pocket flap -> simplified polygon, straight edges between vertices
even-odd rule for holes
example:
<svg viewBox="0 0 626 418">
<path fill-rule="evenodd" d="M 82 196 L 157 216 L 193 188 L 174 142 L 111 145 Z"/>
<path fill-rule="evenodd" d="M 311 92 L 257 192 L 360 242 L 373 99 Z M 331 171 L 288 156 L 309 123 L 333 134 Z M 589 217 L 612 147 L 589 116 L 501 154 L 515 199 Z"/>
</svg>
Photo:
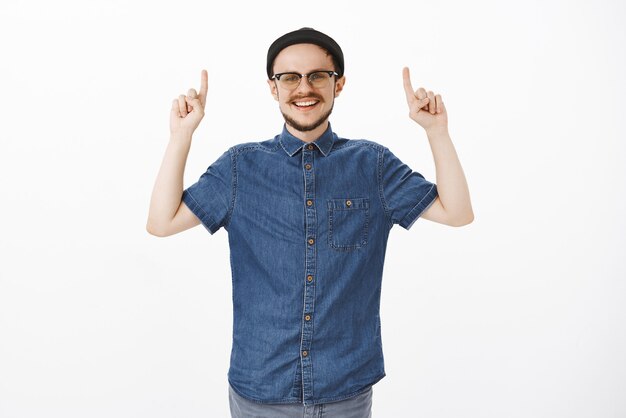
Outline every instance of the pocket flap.
<svg viewBox="0 0 626 418">
<path fill-rule="evenodd" d="M 369 208 L 369 198 L 349 198 L 335 198 L 327 200 L 328 209 L 342 210 L 361 209 L 365 209 Z"/>
</svg>

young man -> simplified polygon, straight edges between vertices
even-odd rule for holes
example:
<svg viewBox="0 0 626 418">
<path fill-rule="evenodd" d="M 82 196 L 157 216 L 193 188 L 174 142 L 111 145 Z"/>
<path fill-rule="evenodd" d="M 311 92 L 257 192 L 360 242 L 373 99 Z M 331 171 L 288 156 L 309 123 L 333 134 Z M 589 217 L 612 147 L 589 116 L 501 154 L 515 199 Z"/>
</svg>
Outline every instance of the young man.
<svg viewBox="0 0 626 418">
<path fill-rule="evenodd" d="M 269 140 L 234 145 L 221 155 L 193 185 L 183 190 L 183 172 L 193 133 L 203 117 L 207 90 L 207 73 L 203 69 L 199 94 L 193 88 L 173 102 L 170 119 L 171 136 L 152 195 L 147 231 L 156 236 L 168 236 L 201 224 L 212 234 L 223 226 L 229 233 L 233 290 L 234 328 L 229 377 L 231 414 L 235 417 L 294 417 L 299 416 L 370 417 L 372 385 L 385 376 L 379 314 L 382 273 L 388 234 L 395 223 L 408 230 L 419 217 L 452 226 L 463 226 L 474 220 L 467 184 L 447 129 L 447 114 L 441 96 L 421 88 L 414 92 L 407 67 L 402 71 L 410 118 L 426 130 L 436 166 L 437 184 L 432 183 L 400 161 L 389 149 L 373 141 L 344 139 L 333 132 L 328 119 L 345 82 L 343 52 L 331 37 L 307 27 L 282 35 L 269 48 L 267 62 L 268 86 L 286 121 L 282 133 Z"/>
</svg>

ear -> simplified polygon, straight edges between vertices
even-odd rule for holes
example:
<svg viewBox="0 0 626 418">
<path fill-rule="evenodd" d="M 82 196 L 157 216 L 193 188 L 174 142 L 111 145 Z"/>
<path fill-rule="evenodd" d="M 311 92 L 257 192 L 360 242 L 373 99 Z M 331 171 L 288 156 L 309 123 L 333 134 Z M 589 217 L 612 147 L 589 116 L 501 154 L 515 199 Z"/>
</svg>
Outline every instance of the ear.
<svg viewBox="0 0 626 418">
<path fill-rule="evenodd" d="M 268 79 L 267 81 L 270 88 L 270 91 L 275 100 L 277 101 L 279 100 L 278 95 L 277 87 L 276 83 L 272 80 Z"/>
<path fill-rule="evenodd" d="M 336 81 L 335 88 L 335 97 L 338 97 L 342 90 L 344 86 L 345 82 L 345 75 L 344 75 Z"/>
</svg>

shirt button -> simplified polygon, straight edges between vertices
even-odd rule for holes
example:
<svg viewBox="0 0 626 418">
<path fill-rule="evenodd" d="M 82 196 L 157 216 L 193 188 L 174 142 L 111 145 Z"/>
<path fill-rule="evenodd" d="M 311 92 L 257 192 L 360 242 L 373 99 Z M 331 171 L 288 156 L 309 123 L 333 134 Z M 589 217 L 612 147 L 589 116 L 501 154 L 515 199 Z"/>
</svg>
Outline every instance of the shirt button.
<svg viewBox="0 0 626 418">
<path fill-rule="evenodd" d="M 308 170 L 310 170 L 312 166 L 310 165 L 312 164 L 307 164 L 309 163 L 305 164 L 305 168 Z"/>
<path fill-rule="evenodd" d="M 314 148 L 313 145 L 310 144 L 306 147 L 310 150 L 312 150 Z"/>
<path fill-rule="evenodd" d="M 302 354 L 303 357 L 307 357 L 308 356 L 308 352 L 307 351 L 303 351 Z"/>
<path fill-rule="evenodd" d="M 305 318 L 306 321 L 310 321 L 311 318 L 310 315 L 306 315 Z"/>
<path fill-rule="evenodd" d="M 312 206 L 313 204 L 312 200 L 307 200 L 307 204 L 308 206 Z"/>
<path fill-rule="evenodd" d="M 313 277 L 312 275 L 308 275 L 307 278 L 307 280 L 308 282 L 312 282 L 313 278 Z"/>
<path fill-rule="evenodd" d="M 346 204 L 349 208 L 352 204 L 351 200 L 347 200 L 346 203 Z"/>
<path fill-rule="evenodd" d="M 310 238 L 309 237 L 308 243 L 311 245 L 315 244 L 314 243 L 314 239 Z"/>
</svg>

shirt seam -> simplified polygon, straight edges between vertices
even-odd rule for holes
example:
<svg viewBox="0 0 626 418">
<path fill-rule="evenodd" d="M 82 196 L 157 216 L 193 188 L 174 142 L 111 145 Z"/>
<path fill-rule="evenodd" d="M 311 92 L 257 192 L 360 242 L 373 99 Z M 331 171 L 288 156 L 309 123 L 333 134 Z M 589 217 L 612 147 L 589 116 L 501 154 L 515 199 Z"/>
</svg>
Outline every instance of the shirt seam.
<svg viewBox="0 0 626 418">
<path fill-rule="evenodd" d="M 436 184 L 432 184 L 431 188 L 429 190 L 425 195 L 411 210 L 402 220 L 399 224 L 404 227 L 408 230 L 424 211 L 430 207 L 437 197 L 437 193 Z M 424 204 L 422 203 L 426 201 L 428 203 Z M 429 203 L 428 198 L 431 199 Z"/>
<path fill-rule="evenodd" d="M 342 396 L 326 397 L 312 400 L 305 404 L 310 405 L 315 405 L 346 400 L 366 392 L 387 375 L 384 371 L 383 373 L 378 375 L 366 386 L 358 390 Z M 244 398 L 252 402 L 265 405 L 268 404 L 285 404 L 304 403 L 300 399 L 290 398 L 291 397 L 278 399 L 262 400 L 258 398 L 251 397 L 239 391 L 229 379 L 229 384 L 235 393 Z"/>
<path fill-rule="evenodd" d="M 337 146 L 334 142 L 332 150 L 334 151 L 349 147 L 362 146 L 366 146 L 374 149 L 380 151 L 383 147 L 383 146 L 375 142 L 369 140 L 363 139 L 351 139 L 343 144 Z"/>
<path fill-rule="evenodd" d="M 390 210 L 384 197 L 384 190 L 382 178 L 382 174 L 384 165 L 384 153 L 387 148 L 383 147 L 378 154 L 378 176 L 377 176 L 379 192 L 379 197 L 381 201 L 386 220 L 387 220 L 387 227 L 391 229 L 393 225 L 393 221 L 391 217 Z"/>
<path fill-rule="evenodd" d="M 237 177 L 236 162 L 237 154 L 233 146 L 228 150 L 231 158 L 231 199 L 224 227 L 227 229 L 230 225 L 232 216 L 234 212 L 235 203 L 236 199 L 237 183 Z"/>
<path fill-rule="evenodd" d="M 207 213 L 204 210 L 198 202 L 193 196 L 193 195 L 189 190 L 185 190 L 183 196 L 183 201 L 196 216 L 199 214 L 202 216 L 198 216 L 207 230 L 213 235 L 216 231 L 215 227 L 217 222 Z"/>
</svg>

